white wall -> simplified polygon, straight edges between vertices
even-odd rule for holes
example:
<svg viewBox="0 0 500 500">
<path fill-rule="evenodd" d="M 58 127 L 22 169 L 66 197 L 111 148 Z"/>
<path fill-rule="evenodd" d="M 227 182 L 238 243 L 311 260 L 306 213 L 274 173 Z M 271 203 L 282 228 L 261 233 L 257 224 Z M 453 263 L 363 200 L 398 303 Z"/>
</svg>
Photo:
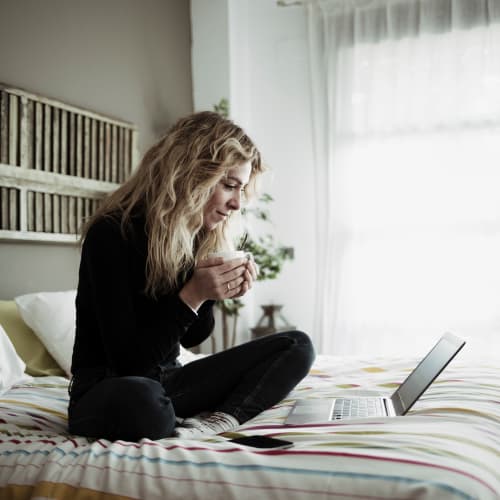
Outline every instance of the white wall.
<svg viewBox="0 0 500 500">
<path fill-rule="evenodd" d="M 203 0 L 192 0 L 193 71 L 194 109 L 208 109 L 218 98 L 212 84 L 218 82 L 222 91 L 228 87 L 225 72 L 210 71 L 210 67 L 202 68 L 196 61 L 211 60 L 226 61 L 229 71 L 229 94 L 232 118 L 244 127 L 257 143 L 266 161 L 272 167 L 272 178 L 268 178 L 264 187 L 276 200 L 270 205 L 274 226 L 270 229 L 281 243 L 295 248 L 295 261 L 285 263 L 285 269 L 277 280 L 258 283 L 252 292 L 250 323 L 252 327 L 261 315 L 259 305 L 269 303 L 284 304 L 283 315 L 299 328 L 312 334 L 314 306 L 315 276 L 315 242 L 313 171 L 306 16 L 303 7 L 277 7 L 275 0 L 218 0 L 214 3 Z M 216 47 L 206 39 L 208 32 L 228 29 L 229 55 L 226 47 Z M 212 23 L 217 19 L 228 19 L 228 25 Z M 214 9 L 219 12 L 219 16 L 214 15 Z M 200 88 L 210 89 L 203 93 Z"/>
<path fill-rule="evenodd" d="M 191 58 L 191 67 L 193 82 L 193 97 L 194 107 L 196 111 L 213 109 L 214 104 L 218 103 L 221 98 L 229 98 L 230 89 L 229 80 L 229 39 L 228 0 L 193 0 L 191 4 L 191 27 L 192 33 Z"/>
<path fill-rule="evenodd" d="M 53 0 L 0 0 L 0 82 L 136 123 L 138 127 L 141 152 L 150 145 L 157 135 L 181 116 L 192 111 L 190 15 L 188 0 L 87 0 L 83 1 Z M 41 290 L 58 290 L 76 287 L 80 251 L 76 247 L 64 245 L 0 242 L 0 299 L 8 299 L 18 294 Z"/>
</svg>

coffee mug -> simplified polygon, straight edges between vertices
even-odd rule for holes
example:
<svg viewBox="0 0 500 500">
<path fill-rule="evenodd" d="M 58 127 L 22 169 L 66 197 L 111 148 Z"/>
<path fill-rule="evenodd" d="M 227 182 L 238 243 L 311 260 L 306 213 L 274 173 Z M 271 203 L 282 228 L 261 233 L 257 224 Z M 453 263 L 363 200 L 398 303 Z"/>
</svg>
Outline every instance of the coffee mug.
<svg viewBox="0 0 500 500">
<path fill-rule="evenodd" d="M 227 251 L 213 252 L 208 254 L 208 258 L 222 257 L 224 261 L 228 261 L 234 259 L 245 258 L 249 260 L 253 259 L 252 253 L 247 251 L 239 250 L 234 250 L 232 251 Z"/>
</svg>

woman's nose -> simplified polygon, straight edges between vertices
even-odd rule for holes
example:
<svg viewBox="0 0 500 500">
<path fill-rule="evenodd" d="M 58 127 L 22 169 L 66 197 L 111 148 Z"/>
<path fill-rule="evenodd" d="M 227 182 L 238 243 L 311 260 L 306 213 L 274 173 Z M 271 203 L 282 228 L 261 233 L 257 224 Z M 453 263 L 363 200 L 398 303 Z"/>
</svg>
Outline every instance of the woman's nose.
<svg viewBox="0 0 500 500">
<path fill-rule="evenodd" d="M 239 210 L 241 205 L 241 192 L 238 190 L 230 199 L 228 203 L 232 210 Z"/>
</svg>

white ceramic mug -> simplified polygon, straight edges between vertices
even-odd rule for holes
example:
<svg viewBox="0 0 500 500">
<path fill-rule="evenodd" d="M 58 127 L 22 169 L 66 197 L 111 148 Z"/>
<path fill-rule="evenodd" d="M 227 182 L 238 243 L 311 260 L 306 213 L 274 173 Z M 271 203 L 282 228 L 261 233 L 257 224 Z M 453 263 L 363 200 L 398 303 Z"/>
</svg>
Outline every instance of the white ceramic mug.
<svg viewBox="0 0 500 500">
<path fill-rule="evenodd" d="M 253 259 L 252 253 L 241 250 L 235 250 L 231 251 L 227 251 L 213 252 L 208 254 L 208 258 L 222 257 L 224 261 L 227 261 L 235 259 L 244 258 L 246 257 L 248 261 L 249 260 Z"/>
</svg>

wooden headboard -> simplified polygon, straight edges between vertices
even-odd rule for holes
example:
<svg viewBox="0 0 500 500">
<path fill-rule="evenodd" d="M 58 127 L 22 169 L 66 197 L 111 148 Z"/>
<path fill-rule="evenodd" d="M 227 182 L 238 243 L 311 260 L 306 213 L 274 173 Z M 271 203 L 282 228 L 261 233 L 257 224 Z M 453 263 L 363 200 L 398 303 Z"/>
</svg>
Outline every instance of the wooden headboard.
<svg viewBox="0 0 500 500">
<path fill-rule="evenodd" d="M 83 220 L 92 214 L 101 198 L 124 181 L 138 162 L 137 128 L 132 124 L 27 92 L 0 83 L 0 240 L 25 240 L 76 243 L 78 231 Z"/>
</svg>

